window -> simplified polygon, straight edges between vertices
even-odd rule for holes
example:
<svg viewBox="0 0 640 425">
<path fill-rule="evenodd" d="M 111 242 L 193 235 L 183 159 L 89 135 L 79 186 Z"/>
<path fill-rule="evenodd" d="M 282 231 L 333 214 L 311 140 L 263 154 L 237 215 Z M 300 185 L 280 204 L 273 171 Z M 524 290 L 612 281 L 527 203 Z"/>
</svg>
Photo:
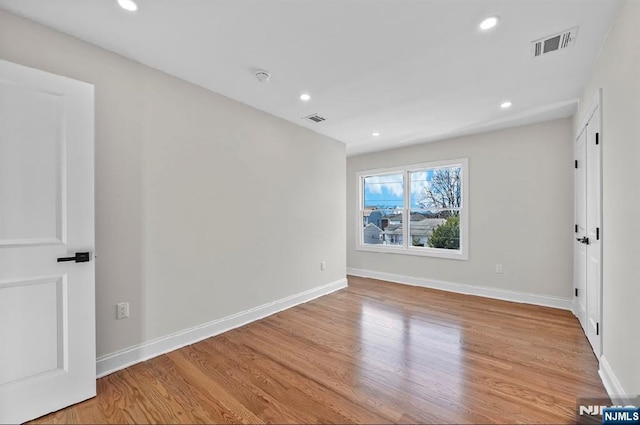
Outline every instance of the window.
<svg viewBox="0 0 640 425">
<path fill-rule="evenodd" d="M 357 245 L 358 250 L 429 256 L 467 260 L 468 256 L 468 159 L 456 159 L 388 169 L 362 172 L 358 174 Z"/>
</svg>

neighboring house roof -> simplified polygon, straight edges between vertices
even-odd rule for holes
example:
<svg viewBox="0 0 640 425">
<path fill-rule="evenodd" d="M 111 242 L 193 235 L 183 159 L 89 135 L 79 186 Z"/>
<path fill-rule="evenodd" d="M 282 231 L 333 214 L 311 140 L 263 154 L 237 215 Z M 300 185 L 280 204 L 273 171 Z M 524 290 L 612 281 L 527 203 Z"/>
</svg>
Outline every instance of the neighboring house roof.
<svg viewBox="0 0 640 425">
<path fill-rule="evenodd" d="M 387 235 L 402 235 L 402 225 L 400 224 L 389 224 L 385 229 L 383 233 Z"/>
<path fill-rule="evenodd" d="M 372 223 L 368 223 L 365 227 L 364 231 L 366 232 L 367 231 L 372 232 L 370 231 L 382 232 L 382 228 L 381 230 L 379 227 Z"/>
<path fill-rule="evenodd" d="M 364 208 L 363 213 L 364 217 L 368 217 L 371 213 L 377 210 L 377 207 L 366 207 L 368 208 Z"/>
<path fill-rule="evenodd" d="M 419 213 L 411 213 L 410 218 L 411 221 L 420 221 L 425 219 L 425 216 Z M 390 215 L 382 218 L 386 218 L 390 220 L 398 220 L 402 219 L 402 214 L 393 214 L 395 215 Z"/>
<path fill-rule="evenodd" d="M 446 219 L 438 218 L 428 218 L 418 221 L 412 221 L 410 224 L 410 232 L 412 236 L 430 236 L 435 228 L 446 221 Z M 391 235 L 402 235 L 402 224 L 391 224 L 385 228 L 384 234 Z"/>
<path fill-rule="evenodd" d="M 429 218 L 416 222 L 411 222 L 410 227 L 410 231 L 413 236 L 430 236 L 435 228 L 446 221 L 446 219 L 438 218 Z"/>
</svg>

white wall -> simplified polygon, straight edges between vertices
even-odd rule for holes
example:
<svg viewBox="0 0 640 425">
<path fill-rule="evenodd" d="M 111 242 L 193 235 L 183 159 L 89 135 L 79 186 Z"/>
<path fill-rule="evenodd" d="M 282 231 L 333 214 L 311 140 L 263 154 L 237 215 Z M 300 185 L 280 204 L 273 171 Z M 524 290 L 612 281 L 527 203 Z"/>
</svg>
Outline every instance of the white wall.
<svg viewBox="0 0 640 425">
<path fill-rule="evenodd" d="M 503 290 L 570 299 L 572 295 L 573 180 L 572 125 L 570 118 L 554 121 L 357 156 L 349 157 L 347 163 L 347 262 L 349 269 L 361 269 L 410 277 L 494 288 Z M 355 227 L 357 182 L 356 175 L 358 171 L 463 157 L 469 158 L 470 193 L 470 248 L 468 261 L 357 251 L 355 247 Z M 503 265 L 504 274 L 496 275 L 494 266 L 499 263 Z"/>
<path fill-rule="evenodd" d="M 345 275 L 345 148 L 343 144 L 89 44 L 0 10 L 0 58 L 95 84 L 96 103 L 96 187 L 97 353 L 103 355 L 342 279 Z M 115 302 L 130 301 L 131 318 L 115 321 Z M 328 270 L 320 272 L 321 260 L 327 261 Z"/>
<path fill-rule="evenodd" d="M 640 1 L 629 0 L 623 3 L 593 70 L 593 74 L 584 91 L 575 120 L 576 130 L 592 100 L 594 94 L 598 88 L 603 88 L 603 141 L 602 145 L 603 189 L 603 355 L 620 385 L 618 391 L 622 390 L 627 395 L 640 396 L 640 245 L 637 240 L 640 233 L 640 199 L 638 185 L 640 178 L 640 25 Z"/>
</svg>

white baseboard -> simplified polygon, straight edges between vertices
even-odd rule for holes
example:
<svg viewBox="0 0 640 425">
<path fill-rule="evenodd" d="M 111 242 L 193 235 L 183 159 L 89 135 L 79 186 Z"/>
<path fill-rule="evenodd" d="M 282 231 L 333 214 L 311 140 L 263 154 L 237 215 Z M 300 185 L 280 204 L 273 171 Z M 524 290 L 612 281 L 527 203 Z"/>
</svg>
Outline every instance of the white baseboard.
<svg viewBox="0 0 640 425">
<path fill-rule="evenodd" d="M 571 299 L 566 298 L 534 294 L 480 286 L 413 277 L 368 270 L 352 268 L 347 268 L 347 274 L 362 277 L 371 278 L 409 285 L 429 288 L 458 293 L 485 297 L 521 303 L 531 304 L 573 311 L 573 303 Z"/>
<path fill-rule="evenodd" d="M 114 353 L 99 357 L 96 365 L 98 378 L 102 377 L 135 364 L 228 331 L 322 296 L 347 287 L 347 280 L 345 278 L 334 282 L 324 285 L 269 303 L 194 327 L 190 328 L 137 345 L 128 348 Z"/>
<path fill-rule="evenodd" d="M 632 397 L 625 391 L 612 369 L 605 356 L 603 354 L 600 358 L 600 368 L 598 372 L 605 388 L 609 396 L 614 404 L 625 404 L 631 401 Z"/>
</svg>

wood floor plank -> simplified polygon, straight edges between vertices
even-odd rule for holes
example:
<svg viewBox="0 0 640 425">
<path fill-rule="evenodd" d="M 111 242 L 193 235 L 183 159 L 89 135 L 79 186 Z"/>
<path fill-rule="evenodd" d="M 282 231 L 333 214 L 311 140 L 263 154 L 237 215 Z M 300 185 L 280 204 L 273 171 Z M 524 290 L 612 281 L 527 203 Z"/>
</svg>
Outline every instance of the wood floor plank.
<svg viewBox="0 0 640 425">
<path fill-rule="evenodd" d="M 236 362 L 236 358 L 252 359 L 256 358 L 257 353 L 244 343 L 239 332 L 219 340 L 224 340 L 224 344 L 215 344 L 215 340 L 210 340 L 211 349 L 235 362 L 239 369 L 246 372 L 238 377 L 244 381 L 258 378 L 267 384 L 273 384 L 271 394 L 276 400 L 288 399 L 295 408 L 287 407 L 287 411 L 296 410 L 295 422 L 307 423 L 319 421 L 311 415 L 315 412 L 328 408 L 343 414 L 342 422 L 354 422 L 358 420 L 363 420 L 369 423 L 379 423 L 388 422 L 388 419 L 373 414 L 350 400 L 343 398 L 323 385 L 315 381 L 303 378 L 301 374 L 282 364 L 278 356 L 274 359 L 262 355 L 259 362 L 246 361 Z M 298 416 L 301 412 L 307 417 Z"/>
<path fill-rule="evenodd" d="M 350 276 L 348 288 L 198 343 L 133 366 L 98 380 L 98 397 L 41 418 L 34 423 L 574 423 L 577 397 L 607 398 L 597 371 L 597 362 L 576 318 L 566 311 L 389 283 Z"/>
</svg>

